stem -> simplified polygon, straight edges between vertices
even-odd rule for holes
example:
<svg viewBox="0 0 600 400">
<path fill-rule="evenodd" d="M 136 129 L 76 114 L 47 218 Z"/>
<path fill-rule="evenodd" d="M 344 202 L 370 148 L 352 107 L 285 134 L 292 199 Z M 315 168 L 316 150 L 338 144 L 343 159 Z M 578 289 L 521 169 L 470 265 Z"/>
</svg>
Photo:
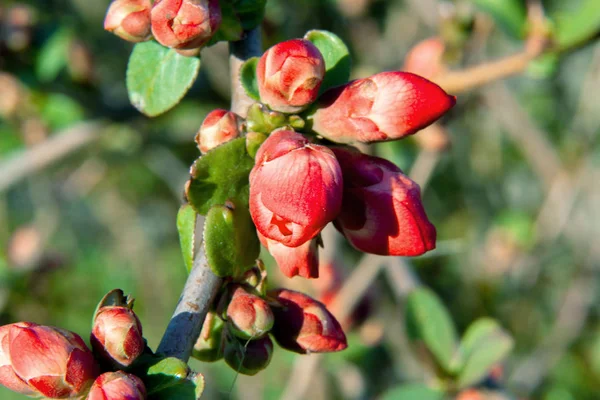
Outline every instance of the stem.
<svg viewBox="0 0 600 400">
<path fill-rule="evenodd" d="M 204 246 L 200 244 L 193 265 L 173 315 L 158 347 L 157 352 L 166 356 L 175 357 L 185 362 L 189 360 L 194 345 L 199 337 L 203 323 L 216 295 L 222 284 L 222 279 L 214 275 L 207 261 Z M 261 55 L 260 27 L 259 27 L 245 33 L 244 38 L 237 42 L 230 42 L 230 58 L 232 97 L 232 111 L 244 116 L 248 106 L 253 102 L 246 94 L 239 81 L 239 68 L 246 59 Z M 197 237 L 201 237 L 202 229 L 201 223 L 196 227 Z"/>
</svg>

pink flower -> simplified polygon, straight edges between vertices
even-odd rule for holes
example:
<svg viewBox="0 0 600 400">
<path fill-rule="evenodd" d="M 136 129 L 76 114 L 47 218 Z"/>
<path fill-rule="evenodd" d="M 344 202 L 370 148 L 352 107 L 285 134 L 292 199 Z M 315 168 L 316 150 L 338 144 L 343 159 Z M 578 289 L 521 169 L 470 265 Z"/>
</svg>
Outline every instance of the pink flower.
<svg viewBox="0 0 600 400">
<path fill-rule="evenodd" d="M 115 0 L 110 5 L 104 21 L 104 29 L 111 32 L 125 40 L 132 42 L 140 42 L 149 40 L 151 37 L 151 30 L 150 11 L 152 7 L 152 0 Z"/>
<path fill-rule="evenodd" d="M 272 307 L 275 318 L 275 323 L 272 330 L 273 335 L 281 347 L 300 353 L 334 352 L 342 350 L 347 347 L 346 337 L 339 323 L 323 304 L 302 293 L 284 289 L 280 289 L 269 293 L 280 305 Z"/>
<path fill-rule="evenodd" d="M 305 137 L 292 131 L 279 130 L 272 133 L 262 145 L 256 155 L 256 163 L 250 174 L 250 197 L 249 202 L 251 216 L 259 232 L 265 237 L 289 247 L 296 247 L 305 243 L 317 235 L 324 226 L 335 218 L 339 212 L 342 199 L 342 177 L 339 165 L 332 151 L 323 146 L 309 143 Z"/>
<path fill-rule="evenodd" d="M 442 39 L 438 37 L 433 37 L 420 42 L 413 47 L 405 57 L 404 70 L 421 76 L 427 79 L 431 80 L 444 71 L 443 57 L 445 50 L 445 45 Z"/>
<path fill-rule="evenodd" d="M 392 163 L 383 159 L 366 155 L 359 152 L 335 147 L 333 150 L 342 168 L 344 176 L 344 190 L 342 210 L 334 224 L 354 247 L 362 251 L 381 255 L 414 256 L 422 254 L 435 248 L 436 234 L 435 227 L 430 223 L 422 206 L 419 186 L 402 173 L 400 169 Z"/>
<path fill-rule="evenodd" d="M 152 8 L 151 15 L 152 32 L 156 40 L 164 46 L 179 49 L 194 49 L 203 46 L 216 32 L 221 22 L 221 14 L 218 0 L 157 0 Z"/>
<path fill-rule="evenodd" d="M 226 312 L 232 333 L 237 336 L 243 339 L 256 339 L 265 335 L 273 327 L 273 314 L 267 302 L 258 296 L 248 293 L 242 286 L 238 286 L 234 291 Z"/>
<path fill-rule="evenodd" d="M 140 322 L 136 315 L 130 308 L 121 306 L 106 306 L 99 309 L 95 317 L 90 340 L 95 353 L 105 360 L 116 364 L 121 367 L 126 367 L 131 365 L 143 352 L 145 345 L 142 333 L 142 327 Z"/>
<path fill-rule="evenodd" d="M 401 139 L 405 136 L 412 134 L 432 123 L 454 106 L 455 99 L 434 83 L 414 74 L 403 72 L 383 72 L 369 78 L 357 80 L 326 92 L 322 97 L 321 106 L 312 116 L 312 129 L 320 135 L 338 143 L 362 142 L 366 143 Z"/>
<path fill-rule="evenodd" d="M 0 383 L 22 394 L 43 396 L 49 398 L 63 398 L 81 396 L 87 391 L 98 374 L 98 367 L 91 352 L 80 337 L 74 333 L 62 329 L 25 322 L 14 323 L 0 328 Z"/>
<path fill-rule="evenodd" d="M 212 111 L 206 116 L 196 137 L 196 141 L 201 152 L 206 153 L 210 150 L 218 146 L 239 136 L 241 119 L 237 114 L 223 109 L 217 109 Z"/>
<path fill-rule="evenodd" d="M 101 375 L 95 380 L 86 400 L 142 400 L 146 399 L 146 389 L 142 380 L 136 376 L 121 371 L 115 372 L 108 372 Z"/>
<path fill-rule="evenodd" d="M 266 51 L 260 59 L 256 71 L 261 101 L 266 104 L 273 110 L 288 113 L 296 113 L 315 101 L 318 95 L 319 89 L 325 74 L 325 62 L 319 50 L 309 41 L 302 39 L 294 39 L 277 44 Z"/>
<path fill-rule="evenodd" d="M 277 241 L 266 238 L 258 232 L 258 237 L 263 245 L 275 259 L 283 274 L 290 278 L 298 275 L 307 278 L 319 278 L 318 238 L 314 238 L 296 247 L 288 247 Z"/>
</svg>

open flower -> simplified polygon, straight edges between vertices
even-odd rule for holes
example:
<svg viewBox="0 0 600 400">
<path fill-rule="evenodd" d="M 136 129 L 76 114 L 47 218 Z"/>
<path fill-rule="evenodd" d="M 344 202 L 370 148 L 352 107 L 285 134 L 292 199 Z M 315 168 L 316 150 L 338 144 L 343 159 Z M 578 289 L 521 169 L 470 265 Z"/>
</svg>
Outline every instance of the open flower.
<svg viewBox="0 0 600 400">
<path fill-rule="evenodd" d="M 317 235 L 325 225 L 334 219 L 339 212 L 342 199 L 342 176 L 340 167 L 332 151 L 326 147 L 312 144 L 303 135 L 287 130 L 279 130 L 272 133 L 262 145 L 256 155 L 256 163 L 250 174 L 250 196 L 249 203 L 251 216 L 258 231 L 265 237 L 289 247 L 296 247 L 305 243 Z"/>
<path fill-rule="evenodd" d="M 419 186 L 411 180 L 394 164 L 381 158 L 369 156 L 356 151 L 340 148 L 333 149 L 344 173 L 344 191 L 342 209 L 334 224 L 353 246 L 362 251 L 381 255 L 414 256 L 422 254 L 435 248 L 436 234 L 435 228 L 429 221 L 422 205 Z"/>
<path fill-rule="evenodd" d="M 320 135 L 338 143 L 347 143 L 362 142 L 366 143 L 400 139 L 405 136 L 412 134 L 432 123 L 454 106 L 455 98 L 449 95 L 437 85 L 420 76 L 405 72 L 383 72 L 364 79 L 360 79 L 330 90 L 325 93 L 320 101 L 320 106 L 312 116 L 312 129 Z"/>
<path fill-rule="evenodd" d="M 258 236 L 262 244 L 274 258 L 283 274 L 290 278 L 298 275 L 305 278 L 319 278 L 318 238 L 314 238 L 296 247 L 289 247 L 284 245 L 277 241 L 266 238 L 258 232 Z"/>
</svg>

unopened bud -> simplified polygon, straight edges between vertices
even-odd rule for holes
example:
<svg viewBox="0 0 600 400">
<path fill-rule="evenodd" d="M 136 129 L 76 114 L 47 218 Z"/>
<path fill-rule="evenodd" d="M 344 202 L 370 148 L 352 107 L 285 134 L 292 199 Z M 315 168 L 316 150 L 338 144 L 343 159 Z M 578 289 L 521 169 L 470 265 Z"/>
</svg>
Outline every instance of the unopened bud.
<svg viewBox="0 0 600 400">
<path fill-rule="evenodd" d="M 233 338 L 226 343 L 224 353 L 224 359 L 229 366 L 237 372 L 246 375 L 254 375 L 267 367 L 271 359 L 273 351 L 273 343 L 269 336 L 264 337 L 256 340 L 246 341 Z"/>
<path fill-rule="evenodd" d="M 128 374 L 122 371 L 108 372 L 101 375 L 96 379 L 88 395 L 87 400 L 142 400 L 146 399 L 146 389 L 142 380 L 133 374 Z"/>
<path fill-rule="evenodd" d="M 107 12 L 104 23 L 104 29 L 111 32 L 125 40 L 132 42 L 140 42 L 149 40 L 151 37 L 151 30 L 150 11 L 152 7 L 152 0 L 114 0 L 111 4 Z"/>
<path fill-rule="evenodd" d="M 273 313 L 266 301 L 259 297 L 245 291 L 243 287 L 239 286 L 234 292 L 227 308 L 227 315 L 230 331 L 236 336 L 242 339 L 254 339 L 264 336 L 272 328 L 274 321 Z"/>
<path fill-rule="evenodd" d="M 210 112 L 205 118 L 195 139 L 199 149 L 202 153 L 206 153 L 210 150 L 218 146 L 239 136 L 241 119 L 237 114 L 223 109 L 217 109 Z"/>
<path fill-rule="evenodd" d="M 142 327 L 140 322 L 136 315 L 130 308 L 123 306 L 106 306 L 100 308 L 97 313 L 94 320 L 92 332 L 90 340 L 95 353 L 101 358 L 105 360 L 122 367 L 130 366 L 142 353 L 145 347 L 144 340 L 142 336 Z"/>
</svg>

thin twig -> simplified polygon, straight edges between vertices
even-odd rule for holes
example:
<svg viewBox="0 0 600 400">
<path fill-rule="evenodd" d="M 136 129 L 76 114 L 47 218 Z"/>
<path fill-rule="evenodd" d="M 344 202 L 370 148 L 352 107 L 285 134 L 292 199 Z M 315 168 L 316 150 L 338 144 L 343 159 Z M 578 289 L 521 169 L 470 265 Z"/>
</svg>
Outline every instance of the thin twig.
<svg viewBox="0 0 600 400">
<path fill-rule="evenodd" d="M 17 153 L 10 157 L 0 163 L 0 192 L 4 190 L 28 176 L 40 171 L 69 154 L 87 145 L 100 138 L 103 129 L 105 125 L 99 122 L 85 122 L 77 124 L 58 133 L 41 143 L 33 147 Z"/>
</svg>

